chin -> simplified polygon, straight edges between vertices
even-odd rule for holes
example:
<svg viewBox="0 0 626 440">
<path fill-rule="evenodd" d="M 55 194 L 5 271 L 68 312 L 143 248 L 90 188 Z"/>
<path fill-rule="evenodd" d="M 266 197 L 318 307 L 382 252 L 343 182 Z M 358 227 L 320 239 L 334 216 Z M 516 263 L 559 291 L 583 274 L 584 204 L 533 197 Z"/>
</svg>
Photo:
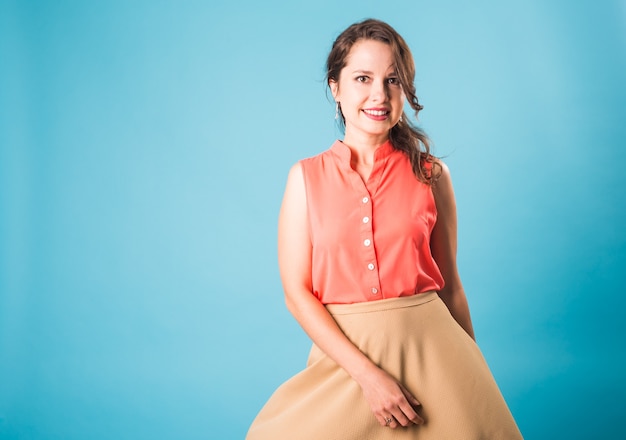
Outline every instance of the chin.
<svg viewBox="0 0 626 440">
<path fill-rule="evenodd" d="M 366 130 L 367 133 L 373 136 L 375 136 L 388 135 L 390 130 L 393 126 L 389 124 L 385 124 L 384 126 L 379 126 L 372 129 Z"/>
</svg>

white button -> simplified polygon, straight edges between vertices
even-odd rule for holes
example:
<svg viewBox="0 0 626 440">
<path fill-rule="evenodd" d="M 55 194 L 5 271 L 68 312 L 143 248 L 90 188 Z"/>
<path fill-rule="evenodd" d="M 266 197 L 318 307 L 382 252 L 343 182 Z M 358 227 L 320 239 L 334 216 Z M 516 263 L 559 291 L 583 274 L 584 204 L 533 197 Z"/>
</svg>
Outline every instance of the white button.
<svg viewBox="0 0 626 440">
<path fill-rule="evenodd" d="M 369 263 L 371 264 L 367 264 L 369 265 L 367 266 L 369 270 L 373 270 L 375 266 L 373 265 L 375 264 Z"/>
<path fill-rule="evenodd" d="M 369 200 L 369 198 L 367 197 L 363 197 L 362 201 L 364 204 L 368 202 Z"/>
<path fill-rule="evenodd" d="M 371 290 L 372 294 L 376 294 L 378 293 L 378 289 L 376 288 L 372 288 Z"/>
<path fill-rule="evenodd" d="M 367 217 L 363 217 L 363 220 L 362 218 L 363 223 L 368 223 L 369 221 L 369 217 L 365 216 Z"/>
<path fill-rule="evenodd" d="M 369 239 L 365 239 L 367 240 L 364 240 L 363 244 L 366 246 L 370 246 L 371 242 L 371 240 Z"/>
</svg>

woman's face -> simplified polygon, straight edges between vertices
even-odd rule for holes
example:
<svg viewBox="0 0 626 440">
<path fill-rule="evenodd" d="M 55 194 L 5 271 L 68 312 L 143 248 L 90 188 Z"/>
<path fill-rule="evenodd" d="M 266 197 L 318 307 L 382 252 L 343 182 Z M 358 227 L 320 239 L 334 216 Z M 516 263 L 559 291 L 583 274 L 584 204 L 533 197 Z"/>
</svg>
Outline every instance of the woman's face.
<svg viewBox="0 0 626 440">
<path fill-rule="evenodd" d="M 391 128 L 398 122 L 402 114 L 405 97 L 395 71 L 393 55 L 389 45 L 375 40 L 359 40 L 352 47 L 348 55 L 346 65 L 341 71 L 337 82 L 331 80 L 329 84 L 335 100 L 340 103 L 340 107 L 345 119 L 346 133 L 346 143 L 350 137 L 363 140 L 383 142 L 387 139 Z"/>
</svg>

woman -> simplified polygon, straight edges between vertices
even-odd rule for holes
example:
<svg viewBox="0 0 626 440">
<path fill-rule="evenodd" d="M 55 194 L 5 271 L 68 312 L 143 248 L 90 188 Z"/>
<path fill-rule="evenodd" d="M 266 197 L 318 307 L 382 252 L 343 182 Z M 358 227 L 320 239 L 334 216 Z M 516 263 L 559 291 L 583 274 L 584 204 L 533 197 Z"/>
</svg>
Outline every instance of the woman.
<svg viewBox="0 0 626 440">
<path fill-rule="evenodd" d="M 445 164 L 430 155 L 428 138 L 402 114 L 405 101 L 417 112 L 422 109 L 415 94 L 413 58 L 404 40 L 388 24 L 373 19 L 351 25 L 337 38 L 327 59 L 327 81 L 336 103 L 336 116 L 345 125 L 345 137 L 325 152 L 297 163 L 290 171 L 279 218 L 278 250 L 280 271 L 288 309 L 314 342 L 306 369 L 281 386 L 263 408 L 249 429 L 247 439 L 309 439 L 313 440 L 384 439 L 520 439 L 520 433 L 475 342 L 466 298 L 456 267 L 456 209 L 450 174 Z"/>
</svg>

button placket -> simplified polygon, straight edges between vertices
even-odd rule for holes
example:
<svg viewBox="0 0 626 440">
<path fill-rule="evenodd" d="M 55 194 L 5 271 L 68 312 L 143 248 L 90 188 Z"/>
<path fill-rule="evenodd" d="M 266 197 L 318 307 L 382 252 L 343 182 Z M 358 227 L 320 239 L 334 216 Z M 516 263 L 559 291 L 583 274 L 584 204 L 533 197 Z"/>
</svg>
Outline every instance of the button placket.
<svg viewBox="0 0 626 440">
<path fill-rule="evenodd" d="M 372 213 L 373 211 L 371 198 L 368 194 L 361 197 L 361 242 L 360 244 L 363 256 L 363 263 L 365 266 L 365 277 L 366 283 L 364 287 L 368 290 L 369 295 L 375 296 L 380 294 L 380 284 L 378 268 L 373 240 L 373 230 Z"/>
</svg>

